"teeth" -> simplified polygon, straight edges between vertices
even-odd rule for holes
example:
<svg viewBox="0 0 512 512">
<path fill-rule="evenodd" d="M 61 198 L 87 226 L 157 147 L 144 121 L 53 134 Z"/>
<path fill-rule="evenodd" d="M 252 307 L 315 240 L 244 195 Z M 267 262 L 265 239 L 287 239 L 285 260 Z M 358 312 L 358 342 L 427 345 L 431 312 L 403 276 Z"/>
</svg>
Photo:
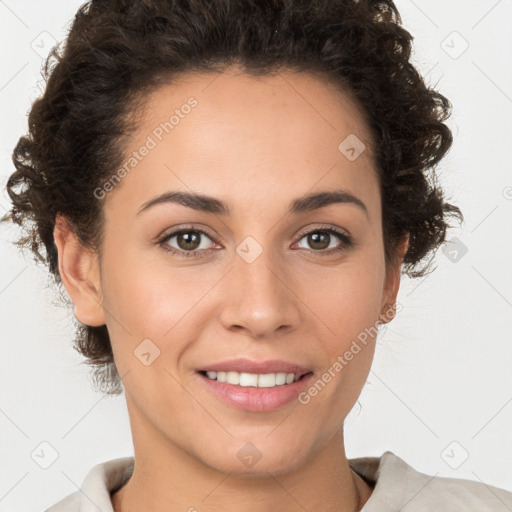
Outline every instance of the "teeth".
<svg viewBox="0 0 512 512">
<path fill-rule="evenodd" d="M 286 383 L 286 374 L 284 373 L 277 373 L 276 376 L 276 385 L 282 385 Z M 292 373 L 291 375 L 293 375 Z"/>
<path fill-rule="evenodd" d="M 239 376 L 239 385 L 244 387 L 249 386 L 251 386 L 258 387 L 259 375 L 257 374 L 244 373 L 240 373 Z"/>
<path fill-rule="evenodd" d="M 290 384 L 296 381 L 301 377 L 292 373 L 279 373 L 261 374 L 243 373 L 233 372 L 235 371 L 223 372 L 207 371 L 206 374 L 210 379 L 244 387 L 273 387 L 286 384 Z"/>
<path fill-rule="evenodd" d="M 240 383 L 240 374 L 236 372 L 230 371 L 231 372 L 226 372 L 226 377 L 225 382 L 230 383 L 228 384 L 239 385 Z"/>
</svg>

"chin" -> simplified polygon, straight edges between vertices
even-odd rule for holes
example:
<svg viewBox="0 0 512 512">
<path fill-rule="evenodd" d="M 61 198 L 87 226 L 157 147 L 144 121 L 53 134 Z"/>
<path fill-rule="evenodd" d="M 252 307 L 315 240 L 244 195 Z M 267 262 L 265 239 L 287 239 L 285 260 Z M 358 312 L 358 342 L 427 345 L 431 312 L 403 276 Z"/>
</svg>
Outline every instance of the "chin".
<svg viewBox="0 0 512 512">
<path fill-rule="evenodd" d="M 239 441 L 234 439 L 230 446 L 218 446 L 219 450 L 206 457 L 201 457 L 201 462 L 215 470 L 243 477 L 252 478 L 268 477 L 268 472 L 275 475 L 290 473 L 300 468 L 307 461 L 308 455 L 283 441 L 279 441 L 279 448 L 263 438 L 261 442 Z"/>
</svg>

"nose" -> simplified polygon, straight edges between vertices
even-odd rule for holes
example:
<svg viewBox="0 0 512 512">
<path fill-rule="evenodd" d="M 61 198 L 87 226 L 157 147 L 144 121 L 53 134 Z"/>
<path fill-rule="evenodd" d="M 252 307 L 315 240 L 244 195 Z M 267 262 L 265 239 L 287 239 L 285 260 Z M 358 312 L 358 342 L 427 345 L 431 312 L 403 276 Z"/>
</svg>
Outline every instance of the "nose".
<svg viewBox="0 0 512 512">
<path fill-rule="evenodd" d="M 283 264 L 278 265 L 271 258 L 271 250 L 263 252 L 256 260 L 250 263 L 235 254 L 233 266 L 224 283 L 223 304 L 220 317 L 221 322 L 225 329 L 232 331 L 244 332 L 248 336 L 255 338 L 271 338 L 277 335 L 296 329 L 301 320 L 301 313 L 299 307 L 301 302 L 294 289 L 293 283 L 290 277 L 290 269 L 286 269 Z"/>
</svg>

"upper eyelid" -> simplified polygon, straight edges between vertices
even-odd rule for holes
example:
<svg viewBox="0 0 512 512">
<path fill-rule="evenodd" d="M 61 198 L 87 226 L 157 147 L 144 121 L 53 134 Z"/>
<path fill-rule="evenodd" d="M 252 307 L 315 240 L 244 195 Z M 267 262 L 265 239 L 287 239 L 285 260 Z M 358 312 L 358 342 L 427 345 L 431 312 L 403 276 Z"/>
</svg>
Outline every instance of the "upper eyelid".
<svg viewBox="0 0 512 512">
<path fill-rule="evenodd" d="M 217 237 L 214 235 L 209 233 L 205 228 L 201 228 L 188 226 L 181 227 L 175 228 L 170 231 L 166 234 L 160 235 L 157 239 L 161 241 L 164 240 L 168 240 L 176 236 L 182 232 L 188 232 L 195 231 L 207 236 L 211 239 L 216 243 L 221 243 L 217 241 Z"/>
<path fill-rule="evenodd" d="M 302 237 L 312 232 L 319 231 L 330 231 L 335 233 L 333 234 L 344 235 L 348 237 L 351 238 L 351 235 L 346 229 L 332 226 L 333 225 L 321 225 L 323 226 L 309 228 L 302 232 L 301 237 Z"/>
</svg>

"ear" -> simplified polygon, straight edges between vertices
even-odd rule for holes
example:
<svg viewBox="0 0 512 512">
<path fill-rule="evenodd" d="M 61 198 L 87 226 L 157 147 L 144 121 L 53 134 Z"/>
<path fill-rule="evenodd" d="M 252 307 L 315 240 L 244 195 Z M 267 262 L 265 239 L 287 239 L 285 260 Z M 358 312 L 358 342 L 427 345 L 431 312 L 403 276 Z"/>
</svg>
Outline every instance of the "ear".
<svg viewBox="0 0 512 512">
<path fill-rule="evenodd" d="M 64 216 L 58 213 L 53 234 L 58 253 L 58 267 L 62 282 L 75 306 L 75 317 L 83 324 L 90 326 L 100 326 L 106 324 L 101 291 L 99 266 L 97 254 L 83 247 L 75 233 Z"/>
<path fill-rule="evenodd" d="M 406 233 L 397 248 L 397 252 L 395 260 L 387 270 L 382 303 L 381 306 L 381 318 L 379 321 L 380 324 L 385 324 L 391 321 L 395 317 L 396 311 L 395 305 L 400 285 L 402 263 L 408 247 L 409 239 L 409 233 Z"/>
</svg>

